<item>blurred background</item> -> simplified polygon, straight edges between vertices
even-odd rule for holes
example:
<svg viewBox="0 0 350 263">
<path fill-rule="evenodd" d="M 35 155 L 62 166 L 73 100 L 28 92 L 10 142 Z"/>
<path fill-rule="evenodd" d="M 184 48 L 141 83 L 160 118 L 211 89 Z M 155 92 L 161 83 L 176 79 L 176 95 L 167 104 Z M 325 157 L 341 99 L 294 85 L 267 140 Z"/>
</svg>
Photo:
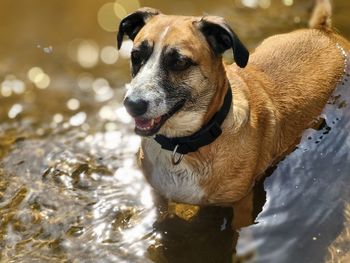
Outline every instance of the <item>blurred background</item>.
<svg viewBox="0 0 350 263">
<path fill-rule="evenodd" d="M 121 104 L 124 93 L 124 84 L 130 80 L 129 59 L 132 42 L 126 40 L 120 52 L 116 48 L 116 33 L 121 19 L 129 13 L 142 6 L 154 7 L 168 14 L 201 15 L 209 14 L 224 16 L 251 51 L 266 37 L 306 26 L 313 6 L 313 0 L 220 0 L 212 1 L 194 0 L 190 1 L 126 0 L 63 1 L 59 0 L 0 0 L 0 7 L 0 73 L 0 262 L 235 262 L 238 235 L 226 225 L 232 216 L 230 211 L 214 210 L 194 221 L 193 225 L 184 225 L 180 219 L 165 222 L 159 222 L 149 189 L 136 165 L 134 156 L 141 139 L 133 134 L 131 121 Z M 333 212 L 341 220 L 333 224 L 334 229 L 325 224 L 319 227 L 333 229 L 325 242 L 320 245 L 313 245 L 309 252 L 300 252 L 300 247 L 295 247 L 298 262 L 316 262 L 327 257 L 330 261 L 335 254 L 340 258 L 348 256 L 349 242 L 345 235 L 329 253 L 327 248 L 342 230 L 344 216 L 342 210 L 345 205 L 342 201 L 339 210 Z M 334 0 L 334 25 L 341 34 L 350 39 L 349 0 Z M 241 233 L 240 251 L 253 256 L 258 249 L 250 246 L 268 238 L 270 232 L 254 239 L 255 231 Z M 286 235 L 286 227 L 276 232 L 285 240 L 296 242 L 297 238 Z M 290 262 L 281 255 L 293 250 L 289 247 L 278 254 L 282 262 Z M 299 223 L 308 214 L 306 209 L 300 211 Z M 347 156 L 339 164 L 343 169 L 348 163 Z M 281 168 L 281 173 L 294 174 L 290 170 Z M 291 162 L 291 166 L 300 167 L 305 164 Z M 320 254 L 314 258 L 309 254 L 316 251 Z M 193 212 L 190 208 L 185 214 L 184 219 Z M 310 241 L 321 239 L 311 234 Z M 340 188 L 333 188 L 334 192 L 341 193 Z M 333 159 L 329 159 L 329 166 L 334 165 Z M 279 245 L 279 239 L 275 239 L 275 246 Z M 338 144 L 345 145 L 346 138 Z M 343 195 L 335 200 L 345 200 Z M 267 251 L 275 249 L 271 244 Z M 275 262 L 262 260 L 258 262 Z"/>
<path fill-rule="evenodd" d="M 287 31 L 305 26 L 313 5 L 313 1 L 283 0 L 261 0 L 177 1 L 175 5 L 168 1 L 150 1 L 122 0 L 111 2 L 102 0 L 86 1 L 62 1 L 58 0 L 44 1 L 37 0 L 29 1 L 17 1 L 3 0 L 0 4 L 0 14 L 4 21 L 0 27 L 0 70 L 1 84 L 0 88 L 1 100 L 0 119 L 9 121 L 30 114 L 33 119 L 48 120 L 54 115 L 58 121 L 61 115 L 69 115 L 79 109 L 94 110 L 98 105 L 90 99 L 95 97 L 99 103 L 107 101 L 122 88 L 124 83 L 129 80 L 128 53 L 132 45 L 129 41 L 119 53 L 116 49 L 116 34 L 121 18 L 141 6 L 151 6 L 170 14 L 186 14 L 197 15 L 212 14 L 224 16 L 231 24 L 242 40 L 252 50 L 261 40 L 270 35 Z M 334 24 L 339 31 L 346 36 L 350 34 L 348 19 L 349 2 L 344 0 L 334 0 Z M 80 108 L 76 110 L 78 102 L 70 99 L 80 96 L 82 92 L 90 95 L 78 100 Z M 12 108 L 15 101 L 22 102 L 16 107 Z M 89 102 L 93 103 L 90 107 Z"/>
</svg>

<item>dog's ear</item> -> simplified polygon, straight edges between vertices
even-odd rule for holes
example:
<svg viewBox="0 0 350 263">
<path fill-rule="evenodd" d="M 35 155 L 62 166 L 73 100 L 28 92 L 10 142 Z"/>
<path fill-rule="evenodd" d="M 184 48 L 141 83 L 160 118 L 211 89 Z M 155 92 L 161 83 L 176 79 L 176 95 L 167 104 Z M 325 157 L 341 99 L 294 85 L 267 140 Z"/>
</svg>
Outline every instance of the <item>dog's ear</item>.
<svg viewBox="0 0 350 263">
<path fill-rule="evenodd" d="M 134 39 L 138 33 L 146 23 L 149 19 L 156 15 L 160 14 L 160 11 L 157 10 L 152 8 L 145 7 L 139 9 L 125 17 L 120 23 L 117 38 L 118 50 L 121 46 L 123 41 L 124 34 L 126 34 L 131 40 L 135 40 Z"/>
<path fill-rule="evenodd" d="M 225 52 L 227 49 L 232 48 L 234 57 L 236 63 L 239 67 L 243 68 L 247 65 L 249 58 L 249 53 L 246 47 L 242 43 L 234 32 L 223 18 L 215 16 L 207 16 L 198 21 L 194 22 L 195 26 L 200 30 L 205 37 L 210 46 L 213 50 L 215 54 L 219 55 Z"/>
</svg>

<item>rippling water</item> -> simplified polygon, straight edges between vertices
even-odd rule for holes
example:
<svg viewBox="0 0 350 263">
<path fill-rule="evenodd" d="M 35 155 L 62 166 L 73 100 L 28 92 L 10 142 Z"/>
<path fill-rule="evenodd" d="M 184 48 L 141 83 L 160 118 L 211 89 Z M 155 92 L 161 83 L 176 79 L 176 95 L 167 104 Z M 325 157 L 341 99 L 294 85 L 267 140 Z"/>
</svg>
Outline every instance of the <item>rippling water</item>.
<svg viewBox="0 0 350 263">
<path fill-rule="evenodd" d="M 98 14 L 109 15 L 105 0 L 64 2 L 57 0 L 47 2 L 36 0 L 29 2 L 4 0 L 0 4 L 0 14 L 6 21 L 0 30 L 0 262 L 202 262 L 350 262 L 350 133 L 350 80 L 348 75 L 338 87 L 320 119 L 321 127 L 317 130 L 307 130 L 296 150 L 279 163 L 264 182 L 256 187 L 256 224 L 234 231 L 230 226 L 233 215 L 231 209 L 215 207 L 201 208 L 183 205 L 156 205 L 150 189 L 136 165 L 135 155 L 141 139 L 133 134 L 130 120 L 121 105 L 125 84 L 129 79 L 128 50 L 117 53 L 115 49 L 115 34 L 101 30 L 117 24 L 119 20 L 101 20 Z M 225 1 L 180 1 L 175 5 L 166 1 L 141 1 L 142 5 L 157 7 L 168 13 L 201 14 L 206 13 L 223 15 L 233 24 L 237 32 L 252 49 L 266 36 L 305 26 L 313 1 Z M 336 0 L 334 22 L 341 32 L 350 37 L 348 11 L 350 4 L 346 1 Z M 136 1 L 120 1 L 125 4 Z"/>
</svg>

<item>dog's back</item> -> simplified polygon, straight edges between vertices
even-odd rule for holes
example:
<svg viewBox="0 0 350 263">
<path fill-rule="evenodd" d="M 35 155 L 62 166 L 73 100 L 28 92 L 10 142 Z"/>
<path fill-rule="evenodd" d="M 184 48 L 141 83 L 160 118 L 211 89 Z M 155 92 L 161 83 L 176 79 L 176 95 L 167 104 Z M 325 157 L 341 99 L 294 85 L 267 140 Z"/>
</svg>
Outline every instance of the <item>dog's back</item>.
<svg viewBox="0 0 350 263">
<path fill-rule="evenodd" d="M 255 81 L 268 83 L 265 85 L 261 85 L 271 101 L 278 124 L 276 128 L 280 130 L 281 138 L 277 143 L 283 147 L 290 144 L 296 133 L 301 133 L 314 117 L 319 115 L 336 85 L 343 76 L 346 59 L 344 52 L 349 52 L 350 48 L 349 42 L 332 31 L 331 26 L 331 7 L 328 0 L 318 0 L 310 22 L 310 29 L 303 29 L 290 33 L 273 36 L 265 40 L 251 56 L 248 68 L 242 74 L 243 78 L 249 82 L 252 76 L 256 76 Z M 252 96 L 253 101 L 259 100 L 259 96 Z"/>
</svg>

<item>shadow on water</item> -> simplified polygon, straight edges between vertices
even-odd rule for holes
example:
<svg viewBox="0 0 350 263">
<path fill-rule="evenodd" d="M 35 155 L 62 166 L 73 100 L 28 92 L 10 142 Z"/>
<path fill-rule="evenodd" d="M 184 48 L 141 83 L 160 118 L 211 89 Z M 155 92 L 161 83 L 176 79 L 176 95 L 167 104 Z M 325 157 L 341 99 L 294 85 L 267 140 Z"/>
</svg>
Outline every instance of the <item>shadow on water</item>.
<svg viewBox="0 0 350 263">
<path fill-rule="evenodd" d="M 158 205 L 152 197 L 152 191 L 137 168 L 135 155 L 141 139 L 132 133 L 130 119 L 120 104 L 125 91 L 123 86 L 128 80 L 128 50 L 121 50 L 116 64 L 102 58 L 103 49 L 113 58 L 115 34 L 100 30 L 95 15 L 107 1 L 102 0 L 69 2 L 53 1 L 49 4 L 36 0 L 18 5 L 18 1 L 3 0 L 0 5 L 0 15 L 8 19 L 7 27 L 1 27 L 0 68 L 0 262 L 155 262 L 159 263 L 276 262 L 350 262 L 350 136 L 350 81 L 349 76 L 339 85 L 319 121 L 321 125 L 318 130 L 307 130 L 297 148 L 269 172 L 270 176 L 255 187 L 255 224 L 236 230 L 230 228 L 234 214 L 230 208 L 208 207 L 202 208 L 179 205 Z M 142 1 L 142 5 L 157 7 L 168 13 L 185 13 L 196 14 L 211 13 L 226 16 L 251 48 L 268 35 L 304 26 L 312 1 L 291 1 L 293 5 L 289 6 L 277 1 L 263 7 L 268 1 L 227 1 L 180 1 L 176 6 L 163 1 Z M 335 4 L 335 22 L 343 32 L 350 36 L 347 20 L 349 3 L 337 0 Z M 79 57 L 77 53 L 87 51 L 91 60 Z M 243 3 L 258 4 L 250 8 L 244 7 Z"/>
</svg>

